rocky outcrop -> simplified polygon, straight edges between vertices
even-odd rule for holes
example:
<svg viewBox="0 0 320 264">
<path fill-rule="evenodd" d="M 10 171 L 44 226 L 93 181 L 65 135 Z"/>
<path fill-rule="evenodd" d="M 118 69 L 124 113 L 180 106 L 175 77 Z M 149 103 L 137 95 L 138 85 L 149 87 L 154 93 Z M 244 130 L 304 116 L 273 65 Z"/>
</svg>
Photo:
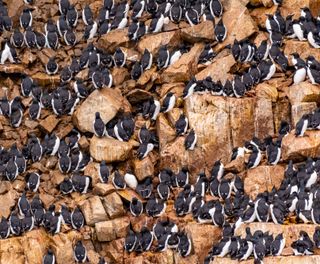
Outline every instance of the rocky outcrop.
<svg viewBox="0 0 320 264">
<path fill-rule="evenodd" d="M 85 201 L 84 202 L 80 207 L 82 212 L 83 212 L 85 219 L 87 225 L 92 226 L 96 223 L 99 222 L 103 221 L 108 219 L 106 212 L 102 203 L 99 197 L 95 196 L 94 196 Z"/>
<path fill-rule="evenodd" d="M 114 240 L 118 238 L 123 238 L 126 236 L 130 222 L 128 217 L 123 217 L 112 220 L 100 222 L 95 224 L 95 229 L 97 236 L 98 241 L 104 242 L 105 241 L 110 241 Z"/>
<path fill-rule="evenodd" d="M 188 27 L 181 29 L 181 38 L 184 40 L 188 42 L 195 43 L 203 41 L 205 42 L 214 40 L 214 25 L 212 21 L 204 21 L 200 23 L 199 24 L 192 27 Z"/>
</svg>

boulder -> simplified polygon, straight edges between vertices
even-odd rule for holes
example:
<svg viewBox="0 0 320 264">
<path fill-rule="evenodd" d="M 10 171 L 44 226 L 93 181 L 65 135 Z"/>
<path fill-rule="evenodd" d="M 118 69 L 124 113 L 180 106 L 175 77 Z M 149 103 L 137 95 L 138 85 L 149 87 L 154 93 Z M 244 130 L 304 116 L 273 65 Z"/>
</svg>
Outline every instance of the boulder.
<svg viewBox="0 0 320 264">
<path fill-rule="evenodd" d="M 134 159 L 133 162 L 134 174 L 137 178 L 138 181 L 141 181 L 145 179 L 146 177 L 155 175 L 154 174 L 154 165 L 149 155 L 147 157 L 142 160 L 138 159 Z"/>
<path fill-rule="evenodd" d="M 23 65 L 19 64 L 3 64 L 5 65 L 0 65 L 0 72 L 9 74 L 16 73 L 20 73 L 25 71 L 25 67 Z"/>
<path fill-rule="evenodd" d="M 179 46 L 180 42 L 180 35 L 179 31 L 172 31 L 170 32 L 163 32 L 155 34 L 148 34 L 142 37 L 137 46 L 138 49 L 140 53 L 143 53 L 145 49 L 147 49 L 154 55 L 156 54 L 159 49 L 162 45 L 167 45 L 168 49 L 170 47 L 175 47 Z"/>
<path fill-rule="evenodd" d="M 285 168 L 279 165 L 273 166 L 269 166 L 261 165 L 257 167 L 248 170 L 246 176 L 244 180 L 244 190 L 253 200 L 258 193 L 266 191 L 271 191 L 273 187 L 279 188 L 282 181 L 284 177 Z"/>
<path fill-rule="evenodd" d="M 11 212 L 11 208 L 13 208 L 16 204 L 16 200 L 18 199 L 19 195 L 15 190 L 12 189 L 7 192 L 1 195 L 0 196 L 0 205 L 1 203 L 0 210 L 0 216 L 5 216 L 3 217 L 8 218 Z M 1 185 L 5 182 L 1 180 L 0 185 Z"/>
<path fill-rule="evenodd" d="M 100 161 L 104 160 L 108 163 L 111 163 L 117 161 L 123 161 L 127 159 L 133 147 L 133 144 L 129 142 L 122 142 L 118 140 L 105 137 L 101 138 L 95 136 L 91 139 L 90 146 L 90 154 L 95 160 L 100 162 Z"/>
<path fill-rule="evenodd" d="M 110 263 L 121 263 L 123 262 L 124 248 L 124 239 L 122 238 L 120 239 L 114 240 L 110 242 L 102 243 L 101 244 L 103 252 L 105 252 L 106 256 L 109 260 Z"/>
<path fill-rule="evenodd" d="M 60 82 L 60 75 L 49 75 L 43 72 L 37 72 L 31 76 L 33 80 L 37 82 L 40 86 L 47 86 L 52 85 L 50 86 L 58 85 Z"/>
<path fill-rule="evenodd" d="M 123 238 L 126 236 L 127 232 L 130 222 L 128 217 L 122 217 L 120 218 L 119 218 L 107 221 L 101 222 L 95 224 L 95 229 L 97 236 L 98 241 L 102 242 L 107 241 L 111 241 L 118 238 Z"/>
<path fill-rule="evenodd" d="M 109 33 L 104 35 L 99 38 L 97 47 L 107 50 L 109 50 L 113 52 L 117 47 L 122 46 L 123 46 L 129 42 L 128 32 L 128 28 L 123 28 L 125 29 L 119 29 L 110 31 Z"/>
<path fill-rule="evenodd" d="M 93 189 L 93 193 L 100 196 L 104 196 L 109 194 L 113 192 L 114 190 L 115 192 L 115 189 L 113 185 L 114 184 L 97 183 Z"/>
<path fill-rule="evenodd" d="M 258 29 L 253 19 L 252 19 L 246 6 L 247 1 L 231 0 L 225 0 L 221 1 L 224 9 L 223 20 L 224 24 L 228 30 L 226 39 L 222 43 L 218 44 L 216 49 L 219 50 L 223 49 L 227 45 L 233 43 L 234 39 L 240 40 L 248 37 L 255 33 Z"/>
<path fill-rule="evenodd" d="M 157 119 L 156 123 L 156 127 L 157 135 L 159 139 L 159 144 L 160 150 L 168 143 L 173 141 L 176 137 L 175 131 L 173 127 L 171 127 L 169 122 L 163 113 L 160 113 Z"/>
<path fill-rule="evenodd" d="M 191 26 L 181 29 L 181 38 L 186 41 L 191 43 L 195 43 L 203 41 L 204 42 L 210 42 L 214 41 L 214 25 L 212 21 L 208 20 L 202 22 L 197 25 L 193 26 Z"/>
<path fill-rule="evenodd" d="M 79 130 L 83 132 L 89 132 L 93 133 L 93 123 L 95 119 L 95 112 L 100 112 L 102 120 L 106 123 L 112 119 L 120 109 L 125 110 L 131 109 L 127 101 L 121 94 L 120 90 L 114 89 L 105 88 L 100 90 L 96 90 L 89 95 L 83 103 L 79 106 L 74 114 L 73 118 L 75 123 Z"/>
<path fill-rule="evenodd" d="M 291 55 L 289 54 L 295 53 L 295 52 L 299 54 L 302 59 L 306 59 L 310 54 L 310 49 L 311 47 L 308 41 L 300 41 L 297 39 L 290 39 L 286 41 L 284 48 L 284 53 L 289 59 L 290 62 Z M 312 56 L 313 56 L 318 60 L 320 60 L 320 50 L 318 49 L 312 49 Z"/>
<path fill-rule="evenodd" d="M 302 102 L 319 102 L 320 98 L 320 88 L 318 85 L 314 85 L 307 81 L 306 81 L 297 85 L 293 85 L 289 87 L 288 86 L 288 90 L 287 94 L 291 104 L 294 105 L 294 104 L 298 104 Z"/>
<path fill-rule="evenodd" d="M 56 116 L 57 115 L 50 115 L 44 119 L 40 122 L 40 126 L 45 132 L 49 134 L 53 131 L 60 121 Z"/>
<path fill-rule="evenodd" d="M 265 82 L 262 83 L 258 84 L 255 89 L 257 97 L 260 98 L 262 98 L 270 100 L 273 102 L 277 102 L 278 96 L 277 86 L 271 85 Z"/>
<path fill-rule="evenodd" d="M 192 75 L 193 77 L 197 71 L 198 59 L 203 49 L 204 44 L 200 43 L 196 43 L 191 49 L 189 52 L 183 54 L 178 61 L 171 65 L 166 69 L 164 71 L 161 76 L 161 82 L 167 83 L 180 82 L 185 82 L 191 79 Z"/>
<path fill-rule="evenodd" d="M 287 97 L 282 97 L 275 103 L 273 103 L 273 115 L 275 130 L 277 132 L 279 131 L 280 125 L 282 120 L 285 120 L 291 124 L 291 106 L 289 101 Z"/>
<path fill-rule="evenodd" d="M 269 135 L 273 136 L 275 132 L 274 129 L 273 116 L 272 101 L 267 99 L 261 98 L 260 98 L 256 100 L 255 113 L 255 119 L 254 123 L 255 129 L 255 135 L 259 138 L 264 138 Z"/>
<path fill-rule="evenodd" d="M 103 198 L 103 205 L 107 214 L 110 220 L 124 215 L 125 213 L 125 212 L 122 201 L 119 195 L 115 192 L 112 193 Z"/>
<path fill-rule="evenodd" d="M 80 206 L 82 212 L 83 212 L 85 219 L 87 225 L 92 226 L 96 223 L 99 222 L 104 221 L 108 219 L 106 212 L 102 203 L 99 197 L 98 196 L 94 196 L 83 202 Z"/>
<path fill-rule="evenodd" d="M 292 131 L 288 136 L 283 138 L 282 145 L 282 160 L 290 160 L 301 161 L 309 157 L 315 158 L 320 156 L 320 131 L 307 131 L 303 137 L 296 137 Z"/>
<path fill-rule="evenodd" d="M 61 233 L 57 234 L 52 237 L 51 236 L 51 241 L 50 245 L 55 255 L 57 264 L 58 263 L 74 263 L 74 252 L 73 248 L 76 241 L 82 239 L 80 233 L 76 231 L 72 230 L 67 233 Z"/>
<path fill-rule="evenodd" d="M 291 115 L 292 123 L 293 127 L 294 127 L 303 115 L 306 114 L 313 112 L 317 107 L 317 106 L 316 102 L 310 102 L 306 103 L 301 103 L 293 104 L 291 107 Z"/>
<path fill-rule="evenodd" d="M 221 229 L 218 227 L 211 225 L 204 224 L 200 225 L 198 224 L 200 223 L 190 223 L 186 225 L 185 230 L 188 234 L 192 240 L 193 252 L 197 257 L 198 258 L 200 263 L 203 263 L 204 259 L 208 254 L 209 250 L 211 249 L 213 244 L 218 243 L 221 238 Z"/>
<path fill-rule="evenodd" d="M 230 75 L 228 75 L 231 69 L 236 63 L 232 54 L 228 53 L 224 55 L 222 51 L 217 57 L 213 59 L 212 64 L 211 64 L 197 74 L 196 75 L 196 79 L 199 80 L 205 79 L 208 75 L 209 76 L 215 81 L 219 80 L 224 84 L 227 79 L 231 79 Z"/>
</svg>

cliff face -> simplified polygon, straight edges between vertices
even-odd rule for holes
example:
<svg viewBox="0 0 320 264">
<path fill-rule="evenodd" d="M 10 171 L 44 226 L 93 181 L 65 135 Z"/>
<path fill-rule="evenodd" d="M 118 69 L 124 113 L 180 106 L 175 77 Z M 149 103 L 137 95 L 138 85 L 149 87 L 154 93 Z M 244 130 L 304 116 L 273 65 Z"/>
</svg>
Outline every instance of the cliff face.
<svg viewBox="0 0 320 264">
<path fill-rule="evenodd" d="M 275 166 L 268 165 L 265 156 L 257 168 L 247 170 L 245 166 L 248 156 L 230 162 L 232 149 L 242 145 L 253 137 L 263 138 L 269 135 L 276 137 L 282 120 L 288 121 L 293 127 L 304 114 L 311 112 L 320 106 L 320 86 L 311 84 L 309 79 L 295 86 L 292 82 L 292 71 L 282 72 L 279 67 L 272 79 L 259 84 L 242 98 L 227 97 L 196 93 L 184 101 L 181 99 L 185 83 L 195 76 L 198 81 L 208 76 L 223 83 L 235 73 L 247 69 L 249 65 L 237 63 L 226 46 L 247 37 L 257 45 L 268 36 L 265 30 L 265 14 L 273 14 L 277 8 L 270 0 L 221 0 L 224 10 L 223 19 L 228 32 L 225 42 L 215 44 L 213 48 L 217 54 L 210 65 L 199 64 L 198 59 L 206 43 L 215 42 L 213 22 L 205 21 L 191 28 L 186 22 L 164 24 L 164 32 L 146 35 L 136 42 L 129 41 L 127 28 L 113 31 L 93 40 L 96 46 L 112 54 L 119 45 L 126 51 L 129 65 L 141 57 L 146 48 L 156 57 L 160 46 L 165 44 L 170 49 L 177 48 L 184 41 L 191 45 L 190 50 L 181 56 L 178 61 L 161 71 L 157 70 L 155 64 L 136 81 L 131 80 L 129 68 L 115 68 L 111 69 L 114 87 L 100 91 L 95 90 L 78 105 L 72 116 L 57 117 L 50 110 L 42 109 L 39 120 L 30 120 L 26 110 L 20 128 L 12 128 L 7 118 L 0 116 L 0 146 L 10 148 L 15 142 L 20 149 L 32 134 L 42 138 L 47 134 L 54 133 L 62 139 L 76 127 L 81 133 L 79 144 L 81 149 L 91 154 L 92 160 L 83 173 L 92 177 L 92 189 L 86 194 L 73 193 L 62 196 L 57 187 L 65 177 L 58 169 L 58 157 L 52 156 L 43 158 L 38 162 L 29 165 L 26 173 L 20 176 L 12 183 L 2 177 L 0 184 L 0 217 L 8 218 L 25 188 L 25 177 L 28 172 L 38 171 L 42 176 L 38 193 L 46 209 L 53 203 L 58 207 L 63 204 L 72 209 L 79 205 L 85 217 L 86 225 L 77 232 L 64 224 L 61 233 L 51 236 L 41 227 L 19 236 L 0 240 L 0 264 L 39 264 L 49 247 L 53 249 L 57 263 L 74 263 L 73 250 L 75 241 L 82 239 L 87 250 L 90 263 L 98 263 L 100 255 L 109 263 L 144 264 L 202 263 L 213 245 L 219 241 L 222 235 L 222 228 L 208 224 L 199 224 L 191 216 L 177 217 L 173 205 L 179 190 L 173 189 L 165 213 L 160 218 L 169 219 L 177 224 L 179 228 L 188 234 L 192 242 L 192 251 L 189 257 L 182 257 L 175 251 L 169 249 L 163 252 L 157 252 L 154 245 L 149 252 L 138 254 L 124 252 L 124 240 L 130 228 L 138 233 L 144 225 L 151 228 L 157 220 L 144 214 L 134 218 L 128 209 L 131 199 L 140 196 L 132 189 L 116 190 L 111 182 L 101 183 L 98 173 L 100 161 L 105 160 L 111 168 L 125 172 L 129 167 L 140 182 L 151 175 L 155 187 L 158 183 L 157 175 L 161 169 L 170 168 L 176 173 L 183 167 L 187 167 L 191 175 L 191 183 L 195 183 L 198 173 L 205 172 L 208 176 L 215 161 L 220 159 L 225 165 L 226 173 L 237 173 L 244 182 L 244 192 L 254 199 L 258 193 L 279 187 L 284 177 L 284 171 L 288 161 L 292 160 L 296 163 L 320 156 L 320 131 L 307 131 L 305 137 L 295 137 L 293 130 L 283 139 L 281 162 Z M 17 51 L 22 64 L 10 64 L 0 65 L 0 97 L 6 96 L 11 99 L 20 94 L 20 73 L 28 74 L 41 86 L 53 91 L 60 81 L 59 75 L 49 76 L 45 74 L 44 66 L 50 57 L 55 56 L 61 68 L 70 63 L 72 55 L 79 56 L 87 45 L 82 42 L 72 47 L 64 46 L 56 50 L 46 48 L 38 51 L 25 48 Z M 284 226 L 271 223 L 254 223 L 243 225 L 236 234 L 245 236 L 245 227 L 250 226 L 252 231 L 261 230 L 276 234 L 283 232 L 286 239 L 286 248 L 281 257 L 266 257 L 263 263 L 320 263 L 319 250 L 312 256 L 292 256 L 291 242 L 298 239 L 301 229 L 313 236 L 315 224 L 297 224 L 288 221 Z M 120 112 L 133 113 L 135 121 L 134 136 L 127 142 L 109 138 L 92 136 L 94 113 L 99 111 L 105 124 Z M 141 115 L 134 115 L 138 105 L 153 95 L 161 101 L 168 92 L 172 92 L 178 98 L 175 107 L 168 113 L 160 113 L 156 121 L 144 120 Z M 58 6 L 55 0 L 35 0 L 34 11 L 34 28 L 41 31 L 48 17 L 58 19 Z M 156 132 L 160 147 L 141 160 L 137 158 L 138 131 L 144 125 Z M 320 2 L 316 0 L 284 0 L 280 10 L 284 17 L 291 14 L 299 18 L 300 8 L 308 6 L 315 17 L 320 12 Z M 185 137 L 175 135 L 175 123 L 182 112 L 188 118 L 189 128 L 194 130 L 198 139 L 194 151 L 187 151 L 184 146 Z M 303 58 L 312 55 L 320 61 L 320 49 L 311 48 L 308 43 L 292 39 L 284 39 L 283 49 L 286 56 L 296 52 Z M 24 6 L 22 0 L 14 1 L 7 0 L 8 13 L 16 25 Z M 72 0 L 79 11 L 88 3 L 96 16 L 102 5 L 102 1 Z M 210 263 L 238 263 L 230 258 L 216 258 Z M 24 97 L 22 103 L 27 109 L 31 102 L 31 97 Z M 89 70 L 82 70 L 77 77 L 86 79 Z M 76 32 L 81 37 L 85 27 L 81 22 Z M 5 32 L 0 36 L 1 40 L 7 37 Z M 145 16 L 146 23 L 150 23 L 150 17 Z M 251 259 L 242 263 L 254 263 Z M 34 195 L 29 193 L 27 197 L 31 199 Z M 207 195 L 208 200 L 213 198 Z"/>
</svg>

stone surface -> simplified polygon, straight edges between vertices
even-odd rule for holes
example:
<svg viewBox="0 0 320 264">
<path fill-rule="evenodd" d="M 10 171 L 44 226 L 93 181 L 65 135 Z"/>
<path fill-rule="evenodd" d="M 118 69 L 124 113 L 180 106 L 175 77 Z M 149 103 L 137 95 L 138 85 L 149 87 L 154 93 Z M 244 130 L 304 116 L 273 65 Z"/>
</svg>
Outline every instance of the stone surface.
<svg viewBox="0 0 320 264">
<path fill-rule="evenodd" d="M 11 208 L 13 208 L 14 207 L 19 196 L 17 192 L 16 191 L 12 189 L 1 195 L 0 196 L 0 205 L 1 203 L 0 210 L 0 216 L 9 217 L 9 216 L 11 212 Z M 1 185 L 5 182 L 1 181 L 0 184 Z"/>
<path fill-rule="evenodd" d="M 128 217 L 122 217 L 117 219 L 96 223 L 95 225 L 95 229 L 97 236 L 98 241 L 111 241 L 117 238 L 122 238 L 126 236 L 130 222 Z"/>
<path fill-rule="evenodd" d="M 304 159 L 308 157 L 312 157 L 314 158 L 320 156 L 320 131 L 306 131 L 305 136 L 303 137 L 296 137 L 293 132 L 292 132 L 282 140 L 282 160 L 294 160 L 299 161 Z"/>
<path fill-rule="evenodd" d="M 310 102 L 308 103 L 299 103 L 292 105 L 291 110 L 291 116 L 293 127 L 294 128 L 297 123 L 304 114 L 306 114 L 310 113 L 316 109 L 317 107 L 317 106 L 316 102 Z"/>
<path fill-rule="evenodd" d="M 142 160 L 136 159 L 133 160 L 134 175 L 137 177 L 138 181 L 142 181 L 144 179 L 149 176 L 153 176 L 154 174 L 154 165 L 152 162 L 150 157 L 148 156 Z"/>
<path fill-rule="evenodd" d="M 270 192 L 274 186 L 278 189 L 284 176 L 284 171 L 285 171 L 284 167 L 280 165 L 272 166 L 265 166 L 261 165 L 248 171 L 246 176 L 244 180 L 244 189 L 247 194 L 252 198 L 256 197 L 257 194 L 261 192 L 268 191 Z"/>
<path fill-rule="evenodd" d="M 235 65 L 236 63 L 232 55 L 232 54 L 227 53 L 229 54 L 219 54 L 214 60 L 213 58 L 212 64 L 211 64 L 203 70 L 196 74 L 196 79 L 199 80 L 205 79 L 208 75 L 209 76 L 215 81 L 219 80 L 224 84 L 227 79 L 231 79 L 228 74 L 230 71 L 231 67 Z"/>
<path fill-rule="evenodd" d="M 145 49 L 147 49 L 154 55 L 156 54 L 161 45 L 167 45 L 167 47 L 176 47 L 179 45 L 180 39 L 180 35 L 179 31 L 172 31 L 170 32 L 165 32 L 154 34 L 145 35 L 139 42 L 137 47 L 139 51 L 139 52 L 143 53 Z"/>
<path fill-rule="evenodd" d="M 104 88 L 106 89 L 96 90 L 89 95 L 86 99 L 77 109 L 74 115 L 74 121 L 79 129 L 83 132 L 93 132 L 93 123 L 95 119 L 95 112 L 100 112 L 102 120 L 106 123 L 112 119 L 120 109 L 128 110 L 129 104 L 121 95 L 121 94 L 118 90 L 114 89 Z"/>
<path fill-rule="evenodd" d="M 272 104 L 271 100 L 261 98 L 256 101 L 255 112 L 255 119 L 254 123 L 255 129 L 255 135 L 259 138 L 264 138 L 269 135 L 273 136 L 275 132 L 274 129 L 273 117 Z"/>
<path fill-rule="evenodd" d="M 56 127 L 60 121 L 55 115 L 49 115 L 48 117 L 40 122 L 40 126 L 45 132 L 50 134 Z"/>
<path fill-rule="evenodd" d="M 112 193 L 103 198 L 103 205 L 107 214 L 109 219 L 113 219 L 124 215 L 125 213 L 125 212 L 122 201 L 119 195 L 115 192 Z"/>
<path fill-rule="evenodd" d="M 80 207 L 85 217 L 86 224 L 92 227 L 95 223 L 103 221 L 108 219 L 106 212 L 102 203 L 99 197 L 98 196 L 94 196 L 85 201 Z"/>
<path fill-rule="evenodd" d="M 193 77 L 197 71 L 198 59 L 203 49 L 204 45 L 201 43 L 196 43 L 191 49 L 188 53 L 184 53 L 180 58 L 180 59 L 173 64 L 168 67 L 162 74 L 161 77 L 161 81 L 166 83 L 179 82 L 185 82 L 191 79 L 192 75 Z"/>
<path fill-rule="evenodd" d="M 129 142 L 121 142 L 121 141 L 105 137 L 103 138 L 99 138 L 95 136 L 91 139 L 90 146 L 90 154 L 95 160 L 101 162 L 99 161 L 105 160 L 107 163 L 117 161 L 123 161 L 127 159 L 131 150 L 133 146 L 134 145 Z"/>
<path fill-rule="evenodd" d="M 122 46 L 128 42 L 129 42 L 128 34 L 128 30 L 126 27 L 125 29 L 121 29 L 115 30 L 110 31 L 109 33 L 104 35 L 99 39 L 98 44 L 99 47 L 107 50 L 108 49 L 114 51 L 118 46 Z"/>
<path fill-rule="evenodd" d="M 208 21 L 204 21 L 199 24 L 192 27 L 188 27 L 181 29 L 181 38 L 186 41 L 193 43 L 195 43 L 201 41 L 213 41 L 214 39 L 214 25 L 212 21 L 206 20 Z"/>
<path fill-rule="evenodd" d="M 45 86 L 52 85 L 50 86 L 57 85 L 60 83 L 60 76 L 58 75 L 49 75 L 44 72 L 37 72 L 36 74 L 32 75 L 32 79 L 38 83 L 38 84 L 42 86 Z"/>
<path fill-rule="evenodd" d="M 319 102 L 320 98 L 320 88 L 318 85 L 314 85 L 307 81 L 306 81 L 297 85 L 293 85 L 289 87 L 288 86 L 288 91 L 287 93 L 291 104 L 298 104 L 302 102 Z"/>
</svg>

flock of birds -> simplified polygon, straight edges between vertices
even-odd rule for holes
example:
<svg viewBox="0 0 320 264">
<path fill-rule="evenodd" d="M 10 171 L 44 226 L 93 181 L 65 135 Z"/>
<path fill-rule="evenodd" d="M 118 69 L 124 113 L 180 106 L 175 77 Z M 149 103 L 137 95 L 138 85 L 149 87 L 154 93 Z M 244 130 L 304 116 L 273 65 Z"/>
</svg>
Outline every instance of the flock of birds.
<svg viewBox="0 0 320 264">
<path fill-rule="evenodd" d="M 234 259 L 245 260 L 253 256 L 256 263 L 261 263 L 266 255 L 280 255 L 285 245 L 285 238 L 282 233 L 274 237 L 267 232 L 257 231 L 253 234 L 247 227 L 245 239 L 235 235 L 236 230 L 245 223 L 270 221 L 281 225 L 290 217 L 295 216 L 297 222 L 320 224 L 320 196 L 318 178 L 320 171 L 320 160 L 308 158 L 306 162 L 296 167 L 290 160 L 280 187 L 259 194 L 252 200 L 244 191 L 243 181 L 238 175 L 226 176 L 222 162 L 216 160 L 208 178 L 205 172 L 199 173 L 195 183 L 191 185 L 188 167 L 182 167 L 176 174 L 168 168 L 161 170 L 158 176 L 159 184 L 154 188 L 152 175 L 139 182 L 132 171 L 121 172 L 114 167 L 113 171 L 105 161 L 100 162 L 99 177 L 102 183 L 112 182 L 117 191 L 131 187 L 145 202 L 133 197 L 127 208 L 134 217 L 144 213 L 156 219 L 165 213 L 168 199 L 173 199 L 176 216 L 191 214 L 198 223 L 210 223 L 223 229 L 221 242 L 215 244 L 205 260 L 207 264 L 216 257 L 229 256 Z M 183 20 L 193 26 L 205 20 L 213 21 L 216 42 L 223 42 L 228 34 L 223 22 L 223 7 L 220 0 L 142 0 L 124 1 L 117 4 L 112 0 L 104 0 L 97 19 L 88 5 L 80 12 L 66 0 L 58 0 L 60 16 L 56 22 L 49 18 L 42 33 L 33 29 L 33 0 L 23 0 L 29 6 L 24 8 L 19 20 L 20 29 L 14 27 L 4 2 L 0 0 L 0 32 L 7 31 L 12 37 L 4 40 L 0 56 L 0 64 L 21 62 L 15 49 L 59 49 L 62 45 L 75 46 L 78 42 L 99 38 L 113 30 L 127 28 L 130 41 L 137 41 L 146 34 L 160 33 L 168 22 L 178 23 Z M 69 208 L 63 204 L 59 206 L 59 211 L 53 203 L 46 209 L 38 194 L 42 174 L 28 171 L 30 165 L 50 156 L 57 156 L 59 169 L 66 177 L 56 187 L 64 196 L 76 191 L 84 195 L 92 190 L 92 177 L 83 173 L 91 159 L 90 154 L 80 148 L 78 142 L 82 134 L 74 128 L 65 138 L 60 138 L 54 133 L 45 135 L 43 139 L 32 135 L 20 150 L 15 144 L 8 149 L 0 147 L 0 175 L 12 183 L 21 174 L 26 181 L 25 190 L 8 218 L 2 217 L 0 224 L 0 238 L 4 239 L 12 235 L 17 236 L 41 226 L 52 235 L 60 232 L 63 223 L 79 231 L 85 224 L 85 217 L 79 207 Z M 42 108 L 51 109 L 56 116 L 72 115 L 78 103 L 96 89 L 104 89 L 113 87 L 112 67 L 131 67 L 131 79 L 136 80 L 155 63 L 159 70 L 166 69 L 190 49 L 186 43 L 172 51 L 166 46 L 160 46 L 156 60 L 147 48 L 139 59 L 131 65 L 124 48 L 118 47 L 112 55 L 89 43 L 79 57 L 73 57 L 70 64 L 61 69 L 54 56 L 44 66 L 47 75 L 60 75 L 60 85 L 52 91 L 40 86 L 29 76 L 23 74 L 21 80 L 21 93 L 23 97 L 33 97 L 29 109 L 29 116 L 33 121 L 40 118 Z M 236 41 L 228 47 L 237 62 L 251 64 L 248 70 L 223 84 L 208 77 L 202 80 L 191 79 L 186 85 L 182 96 L 184 100 L 196 93 L 208 92 L 215 95 L 242 97 L 254 86 L 271 78 L 276 73 L 276 63 L 285 73 L 289 68 L 288 59 L 281 50 L 284 38 L 295 38 L 308 41 L 313 48 L 320 48 L 320 19 L 312 16 L 309 8 L 303 8 L 299 19 L 293 20 L 291 15 L 284 19 L 278 9 L 274 15 L 268 15 L 266 22 L 270 45 L 266 39 L 257 47 L 247 39 Z M 124 245 L 125 251 L 141 253 L 152 250 L 156 240 L 155 251 L 176 250 L 184 258 L 192 253 L 192 239 L 184 229 L 169 219 L 157 221 L 151 230 L 144 226 L 139 232 L 134 232 L 131 227 L 125 239 Z M 281 162 L 281 141 L 290 131 L 290 125 L 282 120 L 277 139 L 269 136 L 262 140 L 255 137 L 242 146 L 233 149 L 231 161 L 248 155 L 247 170 L 257 167 L 265 156 L 269 165 L 273 166 Z M 96 111 L 93 126 L 94 136 L 115 138 L 120 141 L 128 141 L 134 136 L 135 122 L 133 114 L 119 113 L 106 124 Z M 137 107 L 137 113 L 154 123 L 160 113 L 168 113 L 176 106 L 177 96 L 169 91 L 161 101 L 152 96 Z M 311 55 L 305 61 L 294 52 L 292 59 L 294 85 L 304 81 L 307 75 L 313 84 L 320 84 L 320 63 Z M 17 128 L 22 124 L 25 108 L 19 95 L 11 100 L 5 96 L 0 101 L 0 113 L 8 118 L 12 127 Z M 136 152 L 139 159 L 143 159 L 159 145 L 155 131 L 143 124 L 138 133 L 139 147 Z M 299 238 L 291 246 L 295 255 L 311 255 L 315 247 L 320 248 L 320 229 L 316 228 L 312 239 L 302 230 Z M 185 149 L 191 151 L 197 147 L 197 136 L 194 129 L 189 129 L 188 117 L 181 113 L 175 124 L 176 137 L 185 136 Z M 302 116 L 295 128 L 295 136 L 303 137 L 307 129 L 320 130 L 320 108 L 313 112 Z M 74 243 L 74 260 L 81 263 L 88 261 L 86 248 L 80 240 Z M 199 58 L 199 63 L 209 65 L 216 55 L 211 45 L 207 43 Z M 49 248 L 43 259 L 43 264 L 53 264 L 57 261 L 53 250 Z M 77 39 L 76 28 L 79 23 L 80 14 L 85 27 L 81 40 Z M 78 78 L 77 74 L 85 68 L 90 69 L 86 80 Z M 148 26 L 140 19 L 146 14 L 152 18 Z M 27 191 L 34 193 L 32 200 L 27 199 Z M 274 5 L 281 5 L 282 0 L 274 0 Z M 105 263 L 104 257 L 100 257 L 99 264 Z M 179 194 L 174 197 L 175 189 Z"/>
</svg>

